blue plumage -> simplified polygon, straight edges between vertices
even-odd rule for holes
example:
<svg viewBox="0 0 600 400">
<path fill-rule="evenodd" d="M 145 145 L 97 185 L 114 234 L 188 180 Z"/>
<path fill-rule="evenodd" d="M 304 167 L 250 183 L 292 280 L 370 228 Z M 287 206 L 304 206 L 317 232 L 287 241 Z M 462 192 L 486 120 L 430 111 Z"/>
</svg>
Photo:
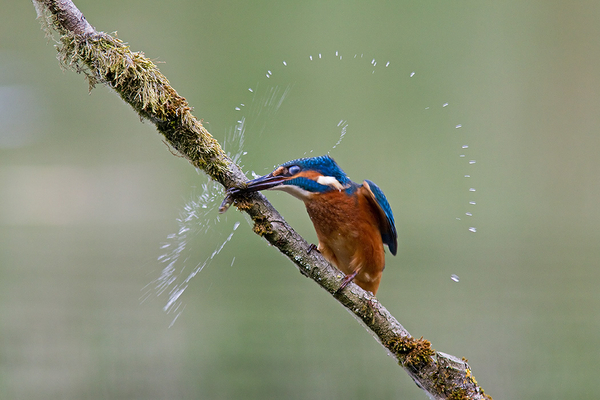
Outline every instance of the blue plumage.
<svg viewBox="0 0 600 400">
<path fill-rule="evenodd" d="M 325 176 L 331 176 L 337 179 L 339 183 L 345 186 L 351 182 L 345 173 L 329 155 L 314 157 L 304 158 L 288 161 L 280 166 L 289 167 L 295 165 L 299 166 L 303 170 L 310 170 L 318 172 Z"/>
<path fill-rule="evenodd" d="M 389 226 L 385 229 L 381 231 L 382 239 L 384 243 L 388 245 L 390 252 L 395 256 L 397 252 L 397 230 L 396 232 L 394 217 L 390 206 L 384 194 L 380 188 L 373 182 L 369 180 L 365 180 L 368 184 L 379 206 L 384 213 L 387 219 Z"/>
<path fill-rule="evenodd" d="M 280 166 L 288 168 L 295 166 L 300 168 L 299 172 L 306 171 L 315 171 L 324 176 L 330 176 L 335 178 L 339 183 L 345 187 L 345 191 L 349 195 L 353 194 L 360 186 L 350 180 L 346 174 L 333 159 L 328 155 L 304 158 L 288 161 Z M 380 229 L 382 240 L 389 247 L 391 254 L 396 255 L 397 251 L 397 234 L 393 214 L 390 206 L 382 190 L 373 182 L 369 180 L 365 180 L 376 201 L 377 205 L 381 210 L 385 216 L 387 222 Z M 315 193 L 324 193 L 336 189 L 330 186 L 320 184 L 313 180 L 305 177 L 292 177 L 291 179 L 283 181 L 281 185 L 291 185 L 296 186 L 308 192 Z"/>
<path fill-rule="evenodd" d="M 319 240 L 317 248 L 325 258 L 347 275 L 339 287 L 340 291 L 352 280 L 364 289 L 376 294 L 385 264 L 384 244 L 394 256 L 397 251 L 397 234 L 392 210 L 382 190 L 373 181 L 365 180 L 362 185 L 351 181 L 345 173 L 329 155 L 316 157 L 302 158 L 286 162 L 278 167 L 271 173 L 247 182 L 245 187 L 229 189 L 227 199 L 241 192 L 265 190 L 283 190 L 303 201 L 316 231 Z"/>
<path fill-rule="evenodd" d="M 306 191 L 313 193 L 324 193 L 333 189 L 329 186 L 320 184 L 315 181 L 305 177 L 299 177 L 297 178 L 293 178 L 282 183 L 284 185 L 291 185 L 296 186 Z"/>
</svg>

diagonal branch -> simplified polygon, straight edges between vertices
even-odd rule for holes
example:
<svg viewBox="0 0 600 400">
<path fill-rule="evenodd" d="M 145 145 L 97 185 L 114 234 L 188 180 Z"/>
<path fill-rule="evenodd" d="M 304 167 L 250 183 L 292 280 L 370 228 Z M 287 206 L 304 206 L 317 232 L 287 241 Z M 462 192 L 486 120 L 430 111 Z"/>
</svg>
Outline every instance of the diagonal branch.
<svg viewBox="0 0 600 400">
<path fill-rule="evenodd" d="M 99 82 L 110 87 L 142 117 L 154 123 L 169 145 L 180 155 L 226 188 L 239 186 L 247 180 L 241 169 L 226 155 L 219 144 L 193 115 L 187 101 L 172 88 L 167 79 L 142 52 L 132 52 L 124 42 L 105 33 L 96 31 L 70 0 L 32 0 L 37 12 L 49 35 L 58 32 L 58 58 L 62 66 L 86 74 L 91 88 Z M 303 275 L 309 277 L 326 290 L 372 331 L 380 342 L 396 359 L 418 386 L 435 399 L 491 399 L 476 382 L 466 361 L 434 350 L 428 340 L 413 338 L 373 295 L 352 283 L 340 293 L 335 293 L 343 278 L 342 274 L 328 263 L 318 252 L 310 252 L 308 243 L 289 226 L 262 194 L 253 193 L 236 200 L 235 206 L 250 215 L 254 222 L 254 232 L 262 236 L 292 261 Z"/>
</svg>

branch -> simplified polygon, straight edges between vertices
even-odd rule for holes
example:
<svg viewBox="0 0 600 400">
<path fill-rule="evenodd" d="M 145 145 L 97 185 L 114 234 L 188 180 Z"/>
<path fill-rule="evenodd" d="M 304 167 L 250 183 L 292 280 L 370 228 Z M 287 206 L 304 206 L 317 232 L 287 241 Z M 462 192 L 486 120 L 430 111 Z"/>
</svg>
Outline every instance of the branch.
<svg viewBox="0 0 600 400">
<path fill-rule="evenodd" d="M 110 87 L 142 117 L 154 123 L 168 145 L 197 168 L 201 169 L 226 188 L 239 186 L 247 180 L 242 170 L 224 152 L 219 144 L 193 115 L 187 101 L 172 88 L 167 79 L 142 52 L 132 52 L 124 42 L 105 33 L 96 31 L 70 0 L 32 0 L 48 35 L 58 32 L 58 58 L 62 66 L 86 75 L 92 89 L 98 82 Z M 291 260 L 303 275 L 309 277 L 326 290 L 375 334 L 380 342 L 396 359 L 414 381 L 434 399 L 491 399 L 476 382 L 466 361 L 434 350 L 428 340 L 413 338 L 373 295 L 352 283 L 339 294 L 337 290 L 344 277 L 342 273 L 333 267 L 317 252 L 310 252 L 308 243 L 290 227 L 261 193 L 253 193 L 236 200 L 234 204 L 241 210 L 249 214 L 254 222 L 254 232 L 263 237 Z"/>
</svg>

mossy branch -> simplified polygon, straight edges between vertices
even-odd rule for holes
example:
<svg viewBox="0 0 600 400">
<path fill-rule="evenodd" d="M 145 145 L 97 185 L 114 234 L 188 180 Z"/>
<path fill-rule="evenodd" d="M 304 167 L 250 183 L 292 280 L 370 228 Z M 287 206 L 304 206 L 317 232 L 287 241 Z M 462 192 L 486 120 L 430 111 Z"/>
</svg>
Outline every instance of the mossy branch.
<svg viewBox="0 0 600 400">
<path fill-rule="evenodd" d="M 167 79 L 142 52 L 132 52 L 126 44 L 117 38 L 94 29 L 70 0 L 32 0 L 48 36 L 58 32 L 57 48 L 59 60 L 62 66 L 86 75 L 91 88 L 100 83 L 110 87 L 142 117 L 154 123 L 169 145 L 194 166 L 201 169 L 226 188 L 242 184 L 246 179 L 242 171 L 224 152 L 219 144 L 193 115 L 187 101 L 172 88 Z M 373 295 L 352 284 L 340 293 L 336 291 L 344 277 L 317 252 L 310 252 L 308 243 L 292 229 L 261 193 L 254 193 L 234 202 L 237 207 L 251 216 L 255 224 L 254 231 L 263 237 L 294 262 L 302 274 L 309 277 L 330 293 L 376 335 L 381 344 L 394 356 L 419 387 L 436 399 L 490 399 L 476 382 L 466 361 L 434 350 L 428 340 L 413 338 Z"/>
</svg>

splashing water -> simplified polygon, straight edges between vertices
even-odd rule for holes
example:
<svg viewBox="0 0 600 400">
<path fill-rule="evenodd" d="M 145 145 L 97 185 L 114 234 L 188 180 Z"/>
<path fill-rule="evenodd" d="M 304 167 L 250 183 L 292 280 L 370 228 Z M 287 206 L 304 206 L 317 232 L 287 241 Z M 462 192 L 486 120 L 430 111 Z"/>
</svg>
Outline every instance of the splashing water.
<svg viewBox="0 0 600 400">
<path fill-rule="evenodd" d="M 332 52 L 314 52 L 310 55 L 303 55 L 297 58 L 291 57 L 279 61 L 264 69 L 256 83 L 245 86 L 241 92 L 247 97 L 230 109 L 235 116 L 234 123 L 222 132 L 221 142 L 225 151 L 234 162 L 240 165 L 247 154 L 244 150 L 246 138 L 252 136 L 253 145 L 257 145 L 264 133 L 273 125 L 273 121 L 292 92 L 304 88 L 303 82 L 295 83 L 303 74 L 294 73 L 294 68 L 300 66 L 303 71 L 312 68 L 313 72 L 322 70 L 320 66 L 339 64 L 355 73 L 369 73 L 378 71 L 374 78 L 400 75 L 412 84 L 416 84 L 423 79 L 414 78 L 416 73 L 410 69 L 400 70 L 401 63 L 362 53 L 345 54 L 340 50 Z M 223 189 L 213 181 L 201 185 L 195 198 L 186 204 L 177 220 L 178 230 L 168 236 L 161 248 L 164 254 L 158 258 L 164 265 L 160 276 L 148 285 L 149 291 L 168 298 L 163 309 L 173 316 L 172 325 L 185 309 L 184 294 L 197 275 L 222 253 L 227 244 L 231 242 L 243 216 L 238 213 L 230 213 L 226 216 L 218 214 L 217 209 L 223 197 Z M 324 140 L 305 144 L 309 146 L 321 145 L 321 149 L 305 148 L 305 152 L 324 154 L 338 148 L 347 137 L 348 121 L 345 116 L 358 114 L 350 111 L 346 106 L 331 114 L 336 116 L 331 126 L 337 126 L 338 140 L 328 149 L 333 140 Z M 207 238 L 215 242 L 213 250 L 200 257 L 192 254 L 194 240 L 206 242 Z M 279 131 L 264 139 L 271 145 L 279 148 L 290 138 Z M 236 258 L 232 253 L 223 264 L 234 266 Z M 220 235 L 215 233 L 223 226 L 229 226 L 230 230 Z M 453 109 L 447 103 L 441 103 L 444 111 Z M 461 128 L 462 124 L 451 123 L 448 128 Z M 315 113 L 308 109 L 306 118 L 312 118 Z M 464 127 L 455 133 L 463 137 Z M 328 93 L 337 93 L 338 87 L 332 85 L 333 90 Z M 354 87 L 346 82 L 341 88 Z M 273 158 L 274 163 L 286 161 Z M 354 117 L 361 122 L 362 117 Z M 212 131 L 218 137 L 219 132 Z M 468 145 L 461 148 L 468 149 Z"/>
<path fill-rule="evenodd" d="M 468 159 L 467 156 L 472 150 L 472 146 L 462 143 L 460 147 L 459 159 L 467 159 L 462 161 L 464 168 L 469 168 L 469 172 L 473 170 L 478 162 L 474 159 Z M 469 129 L 464 127 L 463 123 L 457 123 L 453 125 L 455 129 L 460 129 L 457 133 L 460 137 L 456 138 L 459 140 L 464 140 Z M 461 224 L 468 232 L 475 233 L 477 232 L 477 228 L 472 226 L 465 225 L 467 220 L 466 218 Z M 466 187 L 469 197 L 475 195 L 478 189 L 470 185 Z M 473 214 L 471 211 L 463 210 L 464 215 L 468 217 L 469 223 L 473 223 Z M 472 198 L 468 198 L 468 205 L 473 206 L 477 204 Z M 442 108 L 448 108 L 449 102 L 442 103 Z M 465 178 L 471 178 L 472 174 L 461 174 Z M 463 218 L 456 217 L 456 221 L 463 221 Z"/>
<path fill-rule="evenodd" d="M 341 125 L 341 133 L 339 138 L 337 142 L 333 145 L 332 149 L 334 149 L 341 143 L 345 136 L 347 131 L 348 124 L 346 120 L 340 120 L 338 124 L 337 125 L 339 128 Z"/>
<path fill-rule="evenodd" d="M 146 292 L 142 300 L 146 299 L 154 292 L 158 296 L 167 296 L 167 301 L 163 308 L 168 314 L 175 314 L 170 326 L 174 324 L 185 308 L 182 298 L 192 279 L 215 259 L 232 239 L 243 217 L 239 214 L 231 214 L 231 217 L 221 216 L 216 209 L 223 197 L 223 189 L 218 183 L 209 180 L 200 186 L 199 193 L 185 205 L 176 221 L 178 225 L 178 231 L 169 235 L 160 248 L 165 252 L 157 259 L 166 266 L 162 270 L 159 277 L 144 288 Z M 266 85 L 263 91 L 258 82 L 256 87 L 246 90 L 252 97 L 249 101 L 239 104 L 233 108 L 234 112 L 239 113 L 233 126 L 226 130 L 222 139 L 222 146 L 226 153 L 235 163 L 240 164 L 245 154 L 244 145 L 247 130 L 259 136 L 282 105 L 289 94 L 292 85 Z M 216 242 L 214 249 L 210 254 L 199 261 L 192 254 L 194 240 L 211 241 Z M 230 232 L 220 237 L 217 227 L 227 222 L 229 218 L 238 218 L 233 224 Z M 273 79 L 273 71 L 268 70 L 264 79 Z M 236 260 L 234 256 L 230 265 Z M 282 66 L 288 66 L 285 61 Z"/>
<path fill-rule="evenodd" d="M 191 279 L 195 276 L 215 258 L 231 240 L 240 223 L 238 220 L 233 225 L 231 233 L 226 237 L 208 257 L 197 263 L 186 273 L 190 258 L 189 254 L 190 250 L 188 245 L 191 240 L 197 237 L 205 237 L 219 223 L 221 218 L 215 211 L 216 206 L 222 195 L 223 191 L 217 183 L 210 181 L 201 185 L 201 193 L 195 200 L 189 201 L 181 212 L 177 222 L 179 227 L 178 231 L 167 236 L 167 241 L 160 247 L 166 252 L 157 259 L 166 265 L 157 279 L 145 288 L 148 290 L 154 289 L 157 295 L 167 295 L 167 302 L 163 308 L 168 313 L 175 313 L 171 326 L 185 308 L 181 300 L 181 296 L 187 288 Z"/>
</svg>

